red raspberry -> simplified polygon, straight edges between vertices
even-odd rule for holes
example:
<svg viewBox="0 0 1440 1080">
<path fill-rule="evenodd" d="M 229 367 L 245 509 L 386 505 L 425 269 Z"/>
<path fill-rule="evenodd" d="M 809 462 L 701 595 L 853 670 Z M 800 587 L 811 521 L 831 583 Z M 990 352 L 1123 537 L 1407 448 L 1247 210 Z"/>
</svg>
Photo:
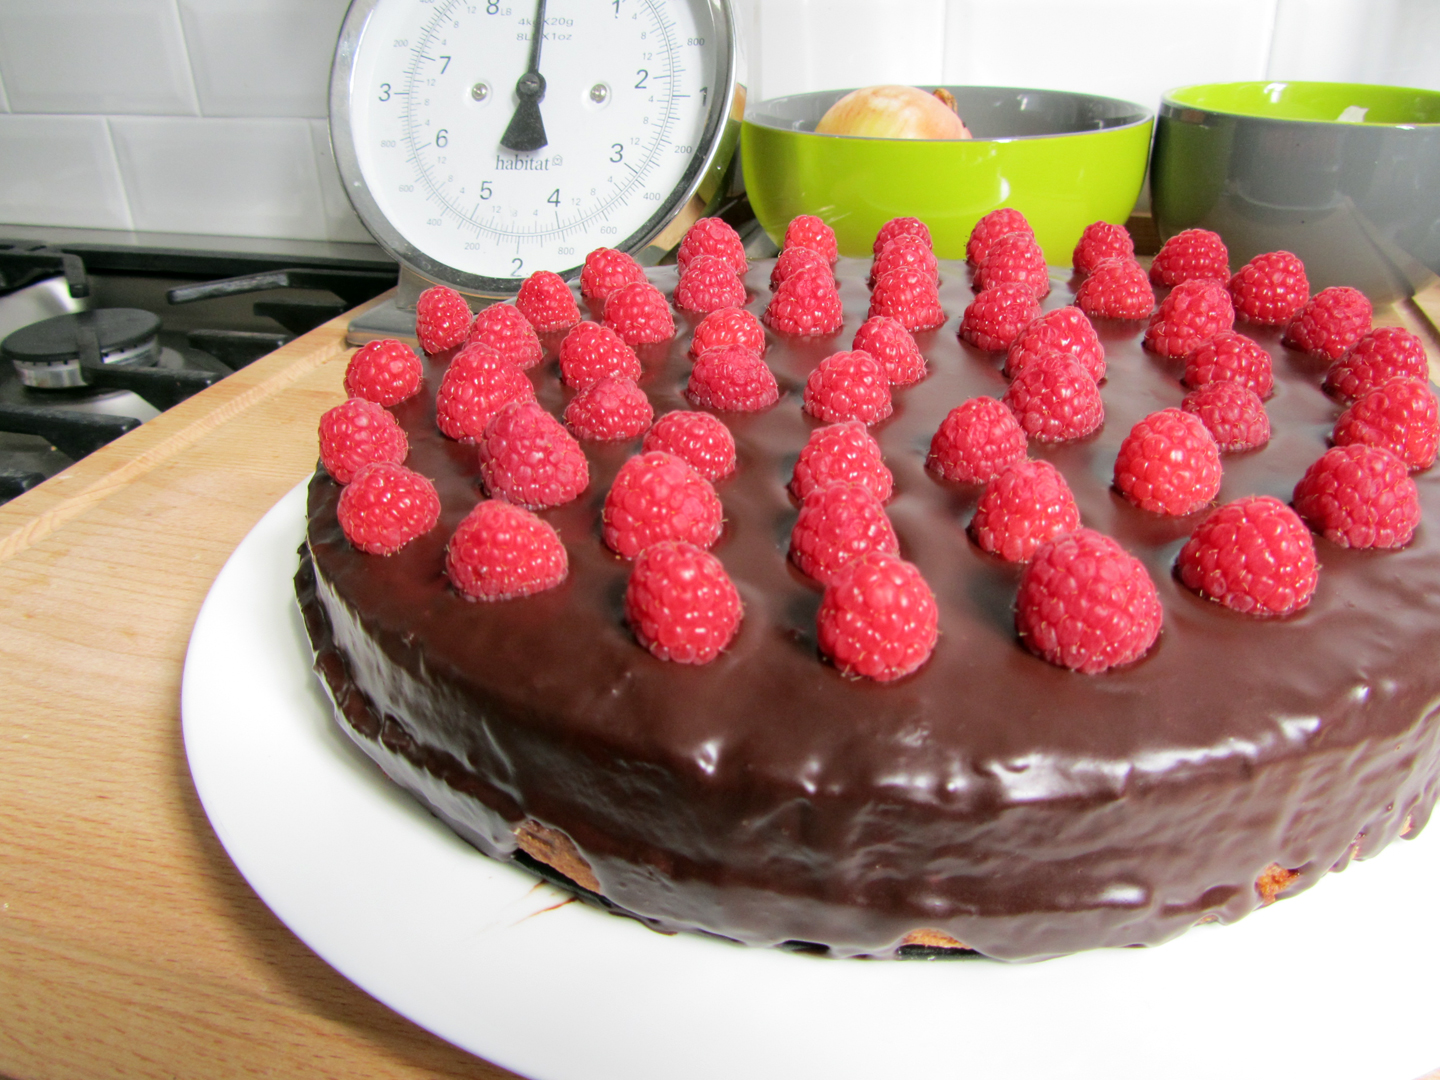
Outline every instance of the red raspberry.
<svg viewBox="0 0 1440 1080">
<path fill-rule="evenodd" d="M 654 411 L 645 393 L 630 378 L 605 377 L 579 392 L 564 410 L 565 423 L 577 438 L 585 441 L 612 442 L 636 438 L 648 429 L 653 419 Z"/>
<path fill-rule="evenodd" d="M 889 499 L 893 490 L 893 476 L 884 463 L 881 448 L 860 421 L 849 421 L 813 429 L 799 455 L 788 488 L 796 500 L 803 500 L 813 491 L 836 482 L 852 483 L 863 486 L 882 503 Z"/>
<path fill-rule="evenodd" d="M 884 552 L 872 552 L 849 562 L 826 587 L 817 618 L 819 647 L 844 675 L 856 675 L 882 682 L 891 682 L 918 669 L 931 656 L 938 637 L 938 608 L 933 592 L 914 565 Z"/>
<path fill-rule="evenodd" d="M 524 597 L 556 587 L 565 580 L 568 572 L 568 555 L 553 527 L 526 509 L 505 502 L 488 500 L 479 503 L 458 525 L 446 548 L 446 573 L 453 587 L 469 600 L 500 601 Z"/>
<path fill-rule="evenodd" d="M 980 548 L 1011 562 L 1027 562 L 1041 544 L 1080 527 L 1080 514 L 1069 486 L 1057 469 L 1047 461 L 1021 460 L 1007 466 L 985 486 L 969 528 L 970 534 Z"/>
<path fill-rule="evenodd" d="M 822 584 L 828 584 L 845 564 L 873 550 L 898 555 L 899 545 L 892 525 L 880 501 L 863 485 L 838 482 L 811 491 L 804 499 L 791 534 L 789 557 L 803 573 Z"/>
<path fill-rule="evenodd" d="M 1332 438 L 1335 445 L 1340 446 L 1362 443 L 1391 451 L 1405 463 L 1411 471 L 1426 469 L 1435 462 L 1440 441 L 1440 414 L 1435 397 L 1428 384 L 1420 380 L 1400 377 L 1369 391 L 1343 412 L 1336 422 Z"/>
<path fill-rule="evenodd" d="M 1226 330 L 1218 332 L 1190 352 L 1186 357 L 1186 365 L 1182 380 L 1187 387 L 1194 389 L 1222 381 L 1236 381 L 1251 388 L 1262 400 L 1270 396 L 1273 389 L 1273 365 L 1269 352 L 1248 337 L 1235 331 Z"/>
<path fill-rule="evenodd" d="M 640 643 L 659 660 L 701 665 L 713 661 L 733 638 L 744 615 L 740 595 L 717 557 L 693 544 L 681 541 L 663 541 L 650 545 L 638 554 L 625 592 L 626 618 Z"/>
<path fill-rule="evenodd" d="M 375 462 L 361 468 L 341 493 L 337 505 L 337 517 L 347 539 L 356 548 L 373 555 L 392 555 L 436 525 L 440 511 L 440 500 L 432 482 L 427 478 L 398 464 L 386 462 Z"/>
<path fill-rule="evenodd" d="M 1271 437 L 1271 428 L 1263 402 L 1253 389 L 1242 382 L 1224 380 L 1209 383 L 1189 393 L 1182 402 L 1181 409 L 1199 417 L 1216 442 L 1222 454 L 1247 451 L 1265 445 Z"/>
<path fill-rule="evenodd" d="M 782 250 L 809 249 L 821 255 L 833 266 L 839 259 L 838 243 L 833 229 L 820 218 L 813 215 L 798 215 L 789 222 L 783 239 Z"/>
<path fill-rule="evenodd" d="M 858 419 L 867 425 L 877 423 L 891 415 L 893 407 L 888 376 L 879 361 L 862 350 L 835 353 L 827 357 L 809 374 L 804 392 L 804 411 L 826 423 Z"/>
<path fill-rule="evenodd" d="M 843 306 L 831 271 L 815 269 L 796 272 L 779 285 L 764 314 L 764 322 L 781 333 L 799 336 L 829 335 L 841 329 L 844 317 Z"/>
<path fill-rule="evenodd" d="M 1190 280 L 1201 279 L 1213 280 L 1225 285 L 1230 277 L 1228 250 L 1219 234 L 1203 229 L 1187 229 L 1166 240 L 1152 262 L 1149 279 L 1158 286 L 1174 286 Z"/>
<path fill-rule="evenodd" d="M 1349 402 L 1396 377 L 1408 377 L 1429 380 L 1428 360 L 1423 343 L 1415 334 L 1400 328 L 1386 327 L 1372 330 L 1355 343 L 1345 355 L 1331 365 L 1324 382 L 1325 391 L 1343 402 Z"/>
<path fill-rule="evenodd" d="M 1012 377 L 1039 354 L 1055 351 L 1071 354 L 1078 360 L 1097 383 L 1104 379 L 1107 367 L 1103 348 L 1093 325 L 1085 314 L 1076 307 L 1068 306 L 1050 311 L 1025 326 L 1009 347 L 1005 368 L 1006 375 Z"/>
<path fill-rule="evenodd" d="M 1023 432 L 1039 442 L 1052 443 L 1082 438 L 1099 429 L 1104 420 L 1104 406 L 1098 387 L 1078 360 L 1066 355 L 1053 353 L 1039 357 L 1028 364 L 1012 381 L 1002 400 L 1014 414 Z"/>
<path fill-rule="evenodd" d="M 605 377 L 620 377 L 638 381 L 642 372 L 642 366 L 634 350 L 613 330 L 587 320 L 576 325 L 561 342 L 559 357 L 561 377 L 566 384 L 580 391 Z"/>
<path fill-rule="evenodd" d="M 1291 321 L 1284 334 L 1283 343 L 1312 355 L 1321 356 L 1333 361 L 1338 359 L 1365 334 L 1372 329 L 1373 307 L 1364 294 L 1353 288 L 1340 286 L 1327 288 L 1309 299 Z"/>
<path fill-rule="evenodd" d="M 1132 259 L 1109 259 L 1100 261 L 1081 284 L 1075 295 L 1076 306 L 1092 318 L 1139 319 L 1148 317 L 1154 308 L 1154 295 L 1144 269 Z"/>
<path fill-rule="evenodd" d="M 882 251 L 873 260 L 867 284 L 872 288 L 881 277 L 892 270 L 909 268 L 919 271 L 938 283 L 939 279 L 938 262 L 928 241 L 916 235 L 901 235 L 887 242 Z"/>
<path fill-rule="evenodd" d="M 1262 325 L 1284 326 L 1295 316 L 1309 298 L 1309 284 L 1301 260 L 1290 252 L 1278 251 L 1256 256 L 1230 278 L 1229 288 L 1238 319 Z"/>
<path fill-rule="evenodd" d="M 911 334 L 900 321 L 886 316 L 874 316 L 861 325 L 854 338 L 852 348 L 866 352 L 880 361 L 892 386 L 911 385 L 924 379 L 926 375 L 926 362 Z"/>
<path fill-rule="evenodd" d="M 983 484 L 992 480 L 1006 467 L 1025 458 L 1027 447 L 1026 436 L 1011 410 L 997 399 L 983 396 L 970 399 L 950 411 L 931 440 L 926 467 L 949 481 L 966 484 Z"/>
<path fill-rule="evenodd" d="M 1018 232 L 996 238 L 989 246 L 985 257 L 974 274 L 974 285 L 981 291 L 1003 283 L 1019 283 L 1031 288 L 1037 298 L 1042 298 L 1050 292 L 1049 270 L 1043 252 L 1032 235 Z"/>
<path fill-rule="evenodd" d="M 410 346 L 398 340 L 387 339 L 369 342 L 356 351 L 348 363 L 344 380 L 345 390 L 349 396 L 362 398 L 384 406 L 394 405 L 418 392 L 422 379 L 422 365 Z"/>
<path fill-rule="evenodd" d="M 1305 607 L 1316 589 L 1318 565 L 1312 535 L 1293 509 L 1271 496 L 1251 496 L 1220 505 L 1203 519 L 1179 553 L 1176 565 L 1179 578 L 1187 587 L 1234 610 L 1260 616 L 1288 615 Z"/>
<path fill-rule="evenodd" d="M 472 320 L 472 314 L 464 298 L 456 291 L 444 286 L 433 286 L 424 290 L 419 296 L 416 307 L 416 334 L 422 349 L 432 355 L 461 344 L 467 336 Z"/>
<path fill-rule="evenodd" d="M 592 251 L 587 255 L 580 276 L 581 296 L 588 300 L 604 300 L 614 291 L 624 285 L 632 283 L 643 283 L 647 281 L 644 269 L 629 255 L 615 249 L 602 247 Z"/>
<path fill-rule="evenodd" d="M 1041 315 L 1040 305 L 1032 290 L 1022 285 L 999 285 L 980 293 L 964 312 L 959 330 L 960 338 L 980 349 L 992 352 L 1002 352 L 1008 350 L 1024 328 Z"/>
<path fill-rule="evenodd" d="M 730 345 L 705 353 L 695 362 L 686 385 L 685 395 L 693 405 L 725 412 L 758 412 L 773 406 L 779 399 L 778 385 L 773 374 L 761 358 L 744 346 Z"/>
<path fill-rule="evenodd" d="M 544 356 L 544 350 L 534 327 L 514 304 L 495 303 L 481 310 L 476 316 L 466 342 L 479 342 L 490 347 L 521 370 L 526 370 L 540 362 Z"/>
<path fill-rule="evenodd" d="M 782 251 L 775 262 L 770 279 L 770 287 L 773 292 L 787 279 L 802 270 L 812 269 L 825 274 L 831 274 L 831 265 L 822 254 L 811 249 L 800 247 L 792 247 Z"/>
<path fill-rule="evenodd" d="M 491 496 L 535 510 L 563 505 L 575 499 L 589 484 L 588 463 L 578 443 L 558 421 L 532 400 L 512 402 L 493 417 L 479 442 L 479 462 L 481 477 L 486 490 Z"/>
<path fill-rule="evenodd" d="M 743 242 L 734 228 L 718 217 L 702 217 L 687 231 L 676 252 L 677 264 L 683 274 L 691 259 L 701 254 L 719 257 L 728 264 L 736 274 L 743 277 L 748 270 L 748 263 Z"/>
<path fill-rule="evenodd" d="M 489 421 L 501 408 L 512 401 L 534 401 L 534 386 L 525 375 L 488 346 L 477 343 L 466 346 L 454 357 L 443 375 L 436 396 L 436 424 L 447 437 L 467 442 L 475 442 L 482 436 Z"/>
<path fill-rule="evenodd" d="M 1144 339 L 1144 346 L 1162 356 L 1173 358 L 1183 357 L 1221 331 L 1233 329 L 1234 311 L 1228 292 L 1223 284 L 1210 279 L 1191 279 L 1174 287 L 1151 317 Z"/>
<path fill-rule="evenodd" d="M 713 483 L 731 474 L 736 466 L 736 448 L 734 439 L 727 426 L 711 413 L 677 410 L 661 416 L 646 435 L 642 445 L 642 452 L 661 450 L 671 453 L 688 463 L 703 477 Z"/>
<path fill-rule="evenodd" d="M 603 325 L 615 331 L 627 345 L 663 342 L 675 336 L 675 323 L 664 294 L 647 282 L 637 282 L 619 287 L 606 299 L 602 319 Z"/>
<path fill-rule="evenodd" d="M 903 235 L 919 237 L 928 246 L 933 247 L 930 231 L 923 221 L 913 217 L 897 217 L 886 222 L 878 232 L 872 248 L 872 255 L 879 255 L 889 241 Z"/>
<path fill-rule="evenodd" d="M 1072 263 L 1075 270 L 1086 275 L 1101 261 L 1108 258 L 1134 259 L 1134 241 L 1124 226 L 1103 221 L 1098 221 L 1086 227 L 1073 252 Z"/>
<path fill-rule="evenodd" d="M 568 285 L 557 273 L 541 270 L 533 273 L 522 283 L 515 302 L 518 309 L 539 333 L 550 333 L 569 329 L 581 321 L 581 313 Z"/>
<path fill-rule="evenodd" d="M 1146 416 L 1135 424 L 1122 443 L 1114 467 L 1114 486 L 1125 498 L 1141 509 L 1155 513 L 1183 516 L 1194 512 L 1215 498 L 1220 488 L 1222 472 L 1218 445 L 1198 416 L 1176 408 L 1167 408 Z"/>
<path fill-rule="evenodd" d="M 707 549 L 717 541 L 722 531 L 722 505 L 711 484 L 680 457 L 661 451 L 651 451 L 629 458 L 617 474 L 602 509 L 602 535 L 606 545 L 628 560 L 650 545 L 665 540 L 682 540 Z"/>
<path fill-rule="evenodd" d="M 1333 447 L 1309 467 L 1295 487 L 1292 504 L 1303 519 L 1328 539 L 1343 547 L 1394 549 L 1408 544 L 1420 519 L 1418 489 L 1408 473 L 1406 464 L 1392 453 L 1378 447 L 1356 444 Z"/>
<path fill-rule="evenodd" d="M 726 261 L 717 257 L 703 254 L 693 257 L 681 275 L 674 293 L 675 305 L 682 310 L 707 313 L 723 308 L 740 307 L 746 302 L 745 286 Z"/>
<path fill-rule="evenodd" d="M 324 413 L 319 421 L 319 446 L 322 463 L 332 478 L 341 484 L 348 484 L 359 469 L 373 462 L 403 463 L 409 452 L 407 437 L 394 418 L 383 406 L 363 398 L 353 397 Z"/>
<path fill-rule="evenodd" d="M 710 313 L 696 326 L 689 349 L 690 357 L 697 357 L 713 349 L 733 344 L 738 344 L 763 357 L 768 347 L 763 326 L 754 314 L 744 308 L 725 308 Z"/>
<path fill-rule="evenodd" d="M 1156 642 L 1164 616 L 1158 593 L 1142 563 L 1111 538 L 1088 528 L 1081 528 L 1043 544 L 1021 574 L 1016 603 L 1016 628 L 1027 648 L 1050 663 L 1087 674 L 1095 674 L 1141 659 Z"/>
<path fill-rule="evenodd" d="M 1001 237 L 1018 231 L 1033 237 L 1033 229 L 1020 211 L 1012 208 L 999 208 L 984 215 L 974 227 L 967 241 L 966 260 L 971 266 L 978 267 L 984 260 L 992 243 Z"/>
<path fill-rule="evenodd" d="M 886 273 L 875 282 L 867 317 L 884 316 L 895 318 L 910 332 L 934 328 L 942 324 L 947 316 L 940 304 L 936 281 L 927 272 L 911 268 L 900 268 Z"/>
</svg>

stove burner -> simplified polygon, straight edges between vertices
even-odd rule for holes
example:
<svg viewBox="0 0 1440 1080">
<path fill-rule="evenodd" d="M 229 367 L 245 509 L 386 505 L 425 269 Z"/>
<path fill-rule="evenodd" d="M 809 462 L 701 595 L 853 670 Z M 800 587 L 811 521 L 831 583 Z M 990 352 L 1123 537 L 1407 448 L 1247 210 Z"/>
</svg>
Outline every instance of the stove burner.
<svg viewBox="0 0 1440 1080">
<path fill-rule="evenodd" d="M 58 389 L 93 385 L 93 372 L 100 367 L 153 368 L 160 356 L 157 337 L 162 322 L 156 315 L 140 309 L 108 308 L 56 316 L 19 329 L 0 342 L 0 357 L 12 361 L 21 381 L 28 387 Z"/>
</svg>

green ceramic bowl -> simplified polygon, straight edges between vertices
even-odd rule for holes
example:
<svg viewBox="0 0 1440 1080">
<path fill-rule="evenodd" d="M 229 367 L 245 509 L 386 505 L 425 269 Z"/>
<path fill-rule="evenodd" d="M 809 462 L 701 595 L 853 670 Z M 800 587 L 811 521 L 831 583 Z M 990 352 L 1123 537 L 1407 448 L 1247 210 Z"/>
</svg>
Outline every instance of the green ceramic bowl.
<svg viewBox="0 0 1440 1080">
<path fill-rule="evenodd" d="M 815 214 L 834 227 L 842 255 L 869 257 L 878 228 L 896 216 L 917 216 L 930 227 L 937 257 L 963 260 L 968 235 L 981 216 L 999 207 L 1014 207 L 1025 213 L 1050 264 L 1067 267 L 1083 228 L 1099 220 L 1123 224 L 1131 213 L 1143 183 L 1153 116 L 1138 105 L 1107 98 L 1058 91 L 957 86 L 948 87 L 975 139 L 954 141 L 886 139 L 815 134 L 814 127 L 829 106 L 849 91 L 835 90 L 774 99 L 749 107 L 741 129 L 742 161 L 749 201 L 762 227 L 778 244 L 790 219 L 799 214 Z"/>
</svg>

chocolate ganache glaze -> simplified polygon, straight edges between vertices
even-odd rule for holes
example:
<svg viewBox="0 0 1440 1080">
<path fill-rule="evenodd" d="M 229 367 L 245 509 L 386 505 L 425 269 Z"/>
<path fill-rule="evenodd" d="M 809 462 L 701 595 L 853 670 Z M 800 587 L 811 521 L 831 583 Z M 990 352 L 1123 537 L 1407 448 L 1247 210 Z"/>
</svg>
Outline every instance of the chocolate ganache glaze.
<svg viewBox="0 0 1440 1080">
<path fill-rule="evenodd" d="M 1029 449 L 1064 472 L 1087 525 L 1112 536 L 1145 563 L 1166 611 L 1158 644 L 1138 663 L 1094 677 L 1060 669 L 1030 654 L 1016 636 L 1012 606 L 1020 568 L 983 554 L 965 535 L 980 489 L 937 482 L 923 467 L 929 440 L 948 410 L 973 395 L 1002 395 L 1001 359 L 957 340 L 958 318 L 974 295 L 964 264 L 941 264 L 945 326 L 916 335 L 931 372 L 922 383 L 895 391 L 895 415 L 873 429 L 897 482 L 888 510 L 905 556 L 918 566 L 939 600 L 940 640 L 918 673 L 890 685 L 843 677 L 818 654 L 814 627 L 821 589 L 786 562 L 787 540 L 798 511 L 785 486 L 814 421 L 800 410 L 803 379 L 825 355 L 848 347 L 868 308 L 865 262 L 843 262 L 837 271 L 847 315 L 842 332 L 822 339 L 772 338 L 767 360 L 782 385 L 779 404 L 760 414 L 722 416 L 738 442 L 738 472 L 718 484 L 726 528 L 714 550 L 739 588 L 746 610 L 738 636 L 716 662 L 696 667 L 658 661 L 634 641 L 621 612 L 629 566 L 599 540 L 599 509 L 616 471 L 638 444 L 585 445 L 592 481 L 578 501 L 543 513 L 568 547 L 571 574 L 556 590 L 505 603 L 468 603 L 447 585 L 443 555 L 450 532 L 482 496 L 475 450 L 437 432 L 433 399 L 446 356 L 427 361 L 425 390 L 393 410 L 410 438 L 408 466 L 434 480 L 443 504 L 440 525 L 392 557 L 366 556 L 347 543 L 335 518 L 340 487 L 319 469 L 309 488 L 308 552 L 296 581 L 321 670 L 346 731 L 392 776 L 488 855 L 509 859 L 528 833 L 570 853 L 570 878 L 661 930 L 698 929 L 751 944 L 814 943 L 837 955 L 894 955 L 917 929 L 999 959 L 1040 958 L 1092 947 L 1159 943 L 1200 921 L 1234 921 L 1263 902 L 1255 881 L 1269 868 L 1288 894 L 1424 825 L 1437 797 L 1440 765 L 1440 469 L 1416 475 L 1424 520 L 1403 551 L 1350 551 L 1318 537 L 1319 586 L 1308 608 L 1292 617 L 1261 621 L 1191 594 L 1172 574 L 1176 552 L 1203 514 L 1171 519 L 1135 509 L 1110 487 L 1117 447 L 1137 419 L 1182 400 L 1181 365 L 1142 351 L 1143 322 L 1096 321 L 1109 363 L 1103 429 L 1082 441 Z M 1325 364 L 1281 346 L 1278 332 L 1244 326 L 1274 357 L 1273 440 L 1261 450 L 1225 457 L 1221 501 L 1263 493 L 1288 501 L 1302 471 L 1323 453 L 1339 407 L 1319 390 Z M 658 414 L 683 407 L 692 319 L 682 315 L 674 341 L 640 348 L 644 386 Z M 557 416 L 571 393 L 559 384 L 553 339 L 546 362 L 530 372 L 542 404 Z M 764 311 L 770 264 L 755 264 L 747 277 L 751 310 Z M 1072 301 L 1074 283 L 1056 279 L 1046 309 Z M 651 271 L 668 296 L 674 271 Z"/>
</svg>

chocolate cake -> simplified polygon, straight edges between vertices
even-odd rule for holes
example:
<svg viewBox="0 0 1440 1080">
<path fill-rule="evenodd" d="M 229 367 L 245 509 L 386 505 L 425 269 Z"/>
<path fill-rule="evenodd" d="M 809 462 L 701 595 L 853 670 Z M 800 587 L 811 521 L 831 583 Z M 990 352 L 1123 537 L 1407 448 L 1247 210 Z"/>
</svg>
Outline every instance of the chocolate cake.
<svg viewBox="0 0 1440 1080">
<path fill-rule="evenodd" d="M 819 588 L 785 559 L 797 505 L 785 489 L 797 454 L 817 422 L 800 411 L 803 382 L 822 357 L 848 347 L 868 308 L 867 262 L 842 262 L 837 271 L 846 314 L 843 331 L 818 340 L 772 337 L 766 360 L 781 384 L 780 403 L 758 414 L 724 414 L 738 447 L 738 470 L 716 484 L 726 518 L 715 550 L 745 603 L 740 632 L 717 660 L 701 667 L 660 661 L 635 642 L 621 608 L 630 565 L 601 543 L 598 513 L 614 475 L 639 444 L 585 444 L 591 484 L 575 502 L 542 513 L 568 548 L 570 574 L 561 586 L 517 601 L 475 604 L 454 593 L 444 573 L 446 539 L 482 495 L 476 451 L 436 430 L 433 399 L 446 356 L 427 361 L 425 389 L 392 410 L 410 439 L 409 467 L 434 480 L 442 505 L 440 524 L 393 556 L 365 555 L 347 543 L 335 515 L 340 486 L 320 469 L 309 486 L 307 540 L 296 585 L 321 672 L 346 732 L 389 774 L 482 851 L 567 880 L 579 893 L 666 931 L 698 930 L 748 944 L 810 947 L 838 955 L 897 956 L 917 947 L 963 948 L 1001 959 L 1041 958 L 1094 947 L 1160 943 L 1203 921 L 1230 922 L 1424 826 L 1440 787 L 1440 470 L 1416 473 L 1424 518 L 1409 545 L 1394 551 L 1350 551 L 1317 536 L 1319 587 L 1304 611 L 1268 621 L 1236 613 L 1185 588 L 1172 572 L 1177 552 L 1200 518 L 1150 514 L 1124 501 L 1110 483 L 1118 446 L 1137 419 L 1182 400 L 1181 364 L 1142 351 L 1143 321 L 1096 321 L 1108 361 L 1103 428 L 1083 440 L 1028 448 L 1066 476 L 1086 525 L 1112 536 L 1145 564 L 1165 608 L 1159 642 L 1138 662 L 1094 676 L 1064 670 L 1032 655 L 1017 638 L 1013 605 L 1021 568 L 982 552 L 965 533 L 981 489 L 937 480 L 924 466 L 929 440 L 948 411 L 969 397 L 1004 393 L 1003 358 L 958 341 L 955 326 L 974 293 L 964 264 L 941 264 L 944 326 L 915 335 L 930 367 L 924 382 L 896 390 L 894 415 L 872 428 L 896 481 L 887 509 L 905 558 L 919 567 L 939 602 L 939 645 L 917 673 L 887 684 L 845 677 L 817 651 Z M 1220 501 L 1262 493 L 1287 501 L 1304 470 L 1323 453 L 1340 406 L 1321 391 L 1326 363 L 1282 346 L 1279 331 L 1241 326 L 1274 357 L 1273 437 L 1263 449 L 1225 456 Z M 638 347 L 655 415 L 684 407 L 690 333 L 699 317 L 681 315 L 673 342 Z M 553 339 L 545 363 L 529 371 L 541 405 L 558 417 L 572 393 L 558 383 Z M 752 311 L 765 309 L 771 264 L 754 264 L 746 278 Z M 1045 309 L 1070 303 L 1077 283 L 1056 278 Z M 668 296 L 674 271 L 651 271 Z"/>
</svg>

